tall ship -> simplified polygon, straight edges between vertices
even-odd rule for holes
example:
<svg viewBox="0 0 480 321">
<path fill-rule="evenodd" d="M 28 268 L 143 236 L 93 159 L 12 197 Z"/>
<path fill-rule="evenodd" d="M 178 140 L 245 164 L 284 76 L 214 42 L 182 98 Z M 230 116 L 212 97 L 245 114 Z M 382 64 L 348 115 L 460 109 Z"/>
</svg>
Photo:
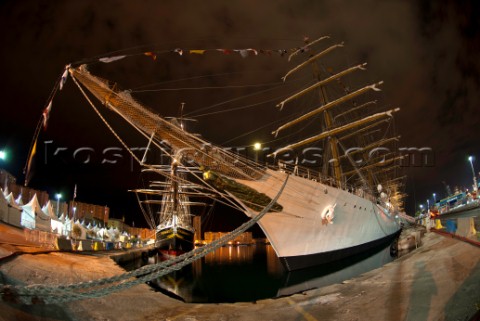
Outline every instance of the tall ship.
<svg viewBox="0 0 480 321">
<path fill-rule="evenodd" d="M 177 153 L 168 150 L 166 145 L 164 151 L 168 153 L 169 164 L 143 165 L 142 173 L 148 181 L 146 188 L 132 190 L 136 195 L 140 207 L 146 221 L 155 232 L 155 248 L 162 259 L 168 259 L 193 250 L 194 246 L 195 229 L 193 225 L 193 216 L 201 214 L 202 209 L 208 208 L 210 204 L 206 201 L 207 197 L 214 198 L 204 187 L 186 179 L 190 172 L 199 172 L 198 167 L 189 167 L 181 163 L 176 157 Z M 184 119 L 173 118 L 169 121 L 184 129 Z M 201 208 L 195 214 L 193 208 Z M 145 154 L 141 163 L 146 159 Z"/>
<path fill-rule="evenodd" d="M 342 43 L 332 44 L 327 36 L 313 41 L 308 40 L 283 58 L 286 68 L 282 79 L 286 88 L 282 98 L 271 104 L 272 115 L 280 110 L 295 109 L 288 120 L 273 130 L 273 137 L 280 139 L 283 135 L 288 143 L 267 153 L 268 162 L 258 163 L 258 156 L 253 159 L 211 143 L 197 135 L 193 134 L 142 105 L 126 90 L 121 90 L 118 84 L 106 80 L 90 73 L 87 65 L 69 65 L 67 70 L 93 108 L 98 111 L 92 95 L 102 107 L 120 116 L 143 136 L 153 146 L 168 145 L 175 153 L 172 157 L 179 162 L 195 167 L 199 170 L 188 174 L 202 183 L 209 193 L 216 194 L 227 204 L 234 206 L 251 218 L 255 217 L 278 196 L 274 204 L 258 223 L 287 270 L 297 270 L 347 257 L 392 240 L 402 228 L 396 217 L 403 205 L 402 180 L 396 146 L 399 138 L 394 131 L 393 115 L 399 108 L 385 108 L 378 97 L 382 81 L 364 85 L 360 77 L 366 68 L 365 63 L 346 67 L 335 58 L 341 57 Z M 181 184 L 187 180 L 175 174 L 175 167 L 167 175 L 152 165 L 148 166 L 137 160 L 143 165 L 171 179 L 174 193 L 181 193 Z M 174 197 L 169 213 L 178 212 L 181 202 L 176 202 Z M 299 84 L 298 79 L 309 79 L 293 92 L 290 83 Z M 205 191 L 194 188 L 197 193 Z M 304 136 L 294 141 L 290 139 Z"/>
</svg>

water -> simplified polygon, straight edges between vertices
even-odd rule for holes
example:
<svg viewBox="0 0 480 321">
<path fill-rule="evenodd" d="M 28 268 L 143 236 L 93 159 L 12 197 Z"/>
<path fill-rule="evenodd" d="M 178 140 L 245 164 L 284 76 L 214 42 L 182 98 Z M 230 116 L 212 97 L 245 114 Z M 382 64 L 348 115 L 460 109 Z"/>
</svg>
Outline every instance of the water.
<svg viewBox="0 0 480 321">
<path fill-rule="evenodd" d="M 391 254 L 390 245 L 374 249 L 363 254 L 334 263 L 291 272 L 286 271 L 270 245 L 266 244 L 257 244 L 245 246 L 224 246 L 178 271 L 152 281 L 149 285 L 162 293 L 186 302 L 199 303 L 250 302 L 262 299 L 280 297 L 341 282 L 382 266 L 394 259 Z M 159 257 L 155 256 L 144 260 L 140 259 L 122 266 L 127 270 L 132 270 L 144 265 L 156 263 Z"/>
</svg>

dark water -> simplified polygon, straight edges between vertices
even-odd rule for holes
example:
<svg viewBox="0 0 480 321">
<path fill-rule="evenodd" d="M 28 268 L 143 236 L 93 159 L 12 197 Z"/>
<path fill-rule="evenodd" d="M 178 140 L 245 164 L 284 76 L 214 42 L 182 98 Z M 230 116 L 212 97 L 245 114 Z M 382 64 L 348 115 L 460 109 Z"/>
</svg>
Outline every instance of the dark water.
<svg viewBox="0 0 480 321">
<path fill-rule="evenodd" d="M 149 285 L 157 290 L 180 300 L 195 303 L 250 302 L 262 299 L 284 296 L 341 282 L 376 268 L 380 267 L 394 259 L 391 254 L 390 245 L 377 248 L 357 256 L 334 263 L 291 272 L 286 271 L 270 245 L 264 244 L 243 246 L 228 246 L 222 247 L 181 270 L 152 281 Z M 135 269 L 143 265 L 155 263 L 159 257 L 149 257 L 148 261 L 140 259 L 122 266 L 127 270 Z"/>
</svg>

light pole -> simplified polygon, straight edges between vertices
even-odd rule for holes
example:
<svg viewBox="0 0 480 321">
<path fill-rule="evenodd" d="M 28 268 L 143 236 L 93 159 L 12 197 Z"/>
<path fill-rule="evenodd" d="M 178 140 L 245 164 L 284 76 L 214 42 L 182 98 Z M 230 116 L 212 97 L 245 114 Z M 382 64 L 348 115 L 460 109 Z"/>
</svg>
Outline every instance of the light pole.
<svg viewBox="0 0 480 321">
<path fill-rule="evenodd" d="M 427 199 L 427 204 L 426 221 L 426 225 L 427 231 L 430 231 L 430 210 L 429 199 Z"/>
<path fill-rule="evenodd" d="M 261 149 L 261 143 L 257 142 L 255 144 L 254 142 L 253 148 L 254 146 L 255 156 L 255 161 L 257 164 L 258 160 L 258 153 Z"/>
<path fill-rule="evenodd" d="M 60 193 L 57 193 L 56 196 L 57 201 L 57 205 L 56 214 L 58 218 L 59 216 L 59 206 L 60 200 L 62 196 Z"/>
<path fill-rule="evenodd" d="M 478 189 L 476 176 L 475 173 L 473 165 L 473 156 L 469 156 L 468 159 L 470 162 L 473 178 L 473 189 L 476 193 Z"/>
<path fill-rule="evenodd" d="M 6 150 L 0 150 L 0 161 L 2 161 L 2 162 L 6 160 L 7 156 L 6 152 L 4 151 Z M 8 180 L 7 176 L 5 176 L 5 180 L 4 185 L 6 188 Z"/>
<path fill-rule="evenodd" d="M 419 206 L 420 212 L 419 217 L 421 218 L 423 214 L 423 206 L 421 203 Z"/>
<path fill-rule="evenodd" d="M 436 193 L 433 193 L 433 195 L 434 205 L 436 202 Z"/>
</svg>

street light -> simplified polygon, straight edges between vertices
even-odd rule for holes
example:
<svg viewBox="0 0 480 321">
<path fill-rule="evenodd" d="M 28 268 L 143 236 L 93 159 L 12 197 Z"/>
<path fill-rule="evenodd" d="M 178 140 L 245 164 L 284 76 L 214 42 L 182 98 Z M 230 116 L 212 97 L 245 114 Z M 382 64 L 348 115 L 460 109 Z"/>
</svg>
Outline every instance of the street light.
<svg viewBox="0 0 480 321">
<path fill-rule="evenodd" d="M 57 207 L 56 214 L 58 218 L 59 216 L 59 206 L 60 200 L 62 196 L 60 193 L 57 193 L 56 195 L 57 203 Z"/>
<path fill-rule="evenodd" d="M 434 205 L 436 202 L 436 193 L 433 193 L 433 195 Z"/>
<path fill-rule="evenodd" d="M 261 143 L 257 142 L 253 145 L 255 152 L 255 162 L 258 162 L 258 151 L 260 151 L 262 146 L 261 147 Z"/>
<path fill-rule="evenodd" d="M 418 216 L 422 217 L 423 213 L 423 206 L 421 203 L 419 206 L 420 211 L 420 215 Z"/>
<path fill-rule="evenodd" d="M 473 165 L 473 156 L 469 156 L 468 159 L 470 162 L 473 178 L 473 190 L 476 192 L 478 190 L 477 181 Z"/>
<path fill-rule="evenodd" d="M 7 155 L 5 151 L 4 150 L 0 150 L 0 160 L 6 160 Z"/>
</svg>

